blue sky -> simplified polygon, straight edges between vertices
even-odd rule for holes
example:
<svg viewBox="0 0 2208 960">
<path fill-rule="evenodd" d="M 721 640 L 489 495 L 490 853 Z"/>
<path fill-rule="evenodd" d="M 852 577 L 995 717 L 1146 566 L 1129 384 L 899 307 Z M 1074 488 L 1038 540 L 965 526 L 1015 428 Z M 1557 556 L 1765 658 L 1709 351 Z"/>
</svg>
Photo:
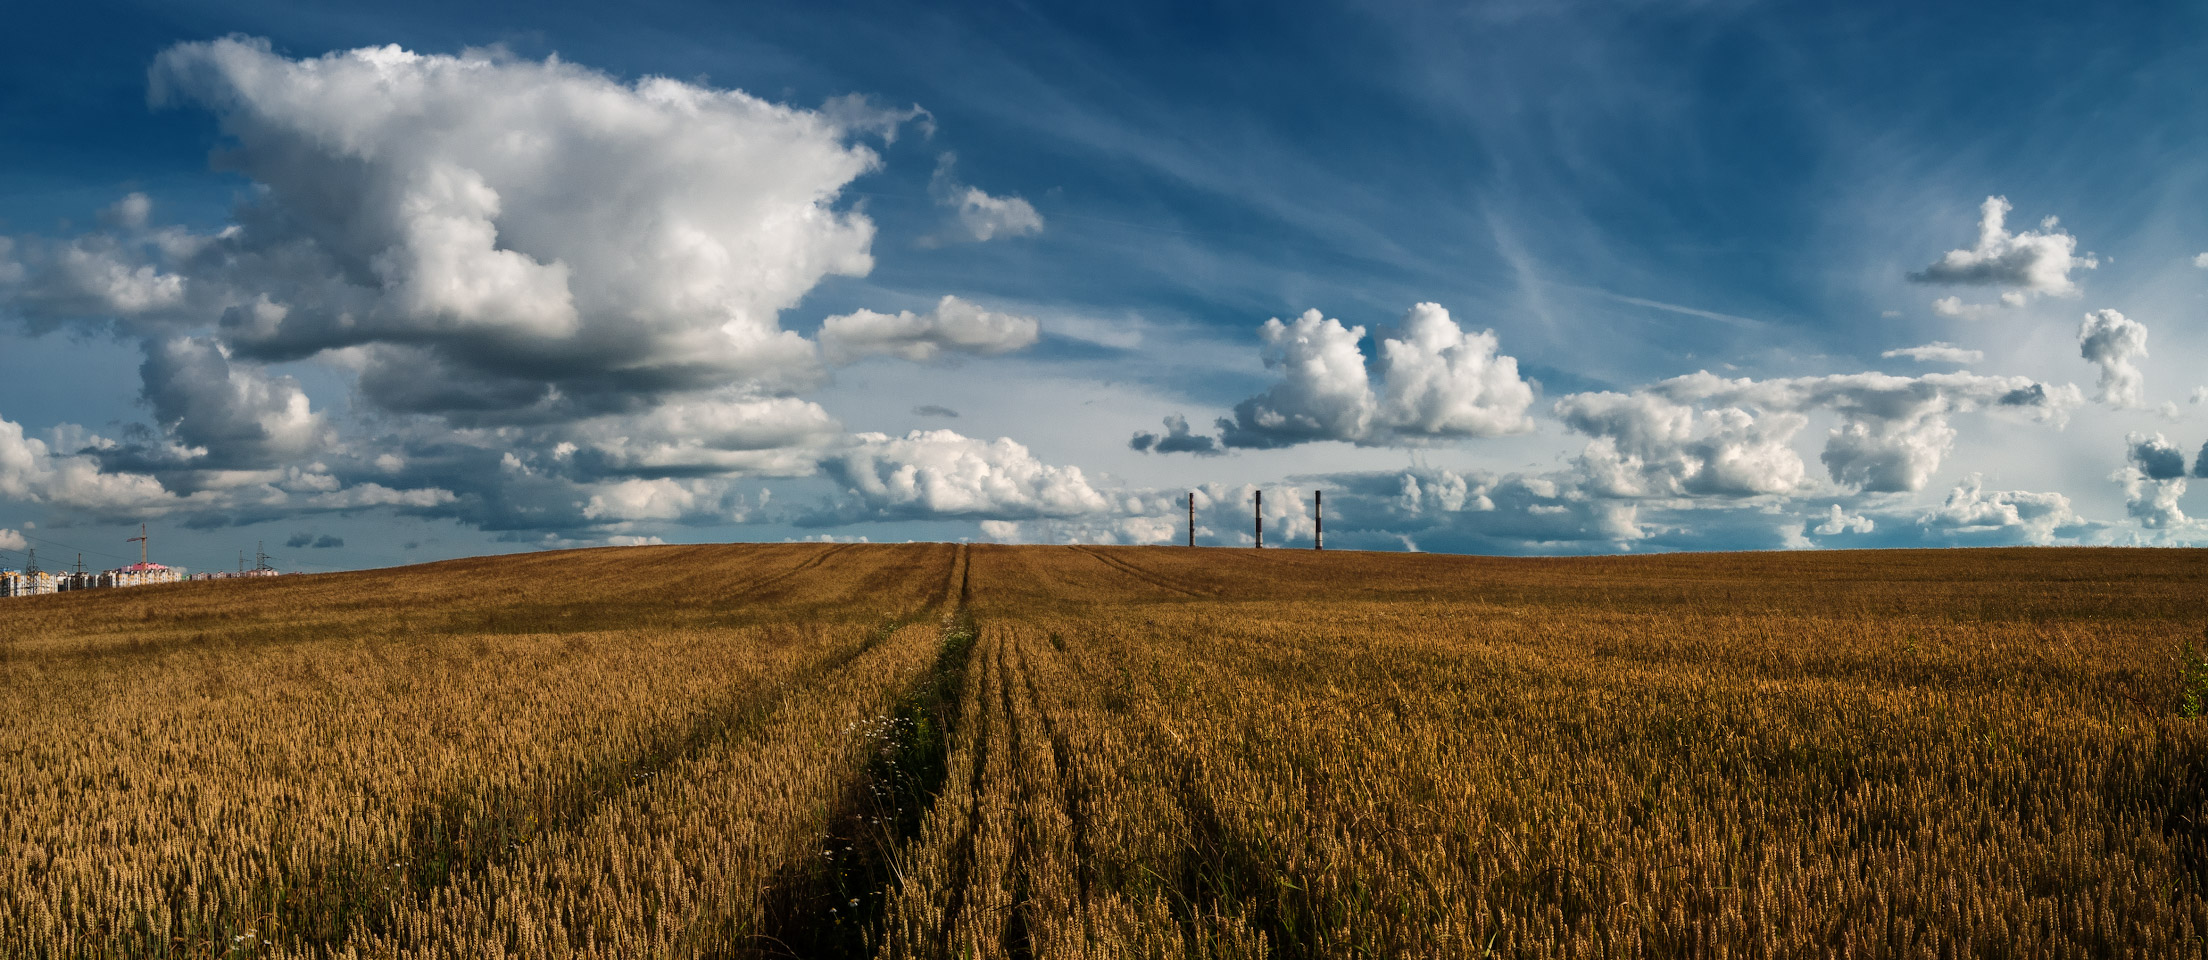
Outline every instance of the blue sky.
<svg viewBox="0 0 2208 960">
<path fill-rule="evenodd" d="M 118 557 L 141 521 L 171 563 L 222 568 L 259 541 L 295 569 L 349 568 L 552 545 L 806 538 L 1176 541 L 1192 488 L 1205 542 L 1245 540 L 1250 491 L 1268 489 L 1269 541 L 1308 544 L 1308 493 L 1327 489 L 1332 546 L 1518 553 L 2030 543 L 2193 543 L 2206 535 L 2187 485 L 2208 432 L 2199 317 L 2208 304 L 2204 9 L 1731 4 L 1125 5 L 1082 11 L 1010 6 L 644 4 L 513 8 L 446 4 L 93 6 L 28 10 L 0 48 L 0 565 Z"/>
</svg>

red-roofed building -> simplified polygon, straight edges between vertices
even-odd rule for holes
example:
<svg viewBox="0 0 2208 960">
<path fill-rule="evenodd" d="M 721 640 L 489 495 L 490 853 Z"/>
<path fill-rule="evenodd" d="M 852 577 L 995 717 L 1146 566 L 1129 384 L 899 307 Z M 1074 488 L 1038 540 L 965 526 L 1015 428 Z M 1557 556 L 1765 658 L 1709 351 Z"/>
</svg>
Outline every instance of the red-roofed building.
<svg viewBox="0 0 2208 960">
<path fill-rule="evenodd" d="M 184 579 L 183 570 L 156 563 L 143 562 L 106 571 L 99 575 L 99 587 L 126 587 L 179 582 Z"/>
</svg>

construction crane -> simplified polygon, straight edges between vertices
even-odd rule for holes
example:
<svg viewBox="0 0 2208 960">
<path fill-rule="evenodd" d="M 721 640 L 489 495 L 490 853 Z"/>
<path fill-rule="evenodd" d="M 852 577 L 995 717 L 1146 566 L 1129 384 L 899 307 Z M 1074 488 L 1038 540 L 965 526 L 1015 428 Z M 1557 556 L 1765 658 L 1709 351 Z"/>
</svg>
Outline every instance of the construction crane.
<svg viewBox="0 0 2208 960">
<path fill-rule="evenodd" d="M 147 534 L 146 525 L 141 523 L 141 533 L 138 537 L 127 538 L 125 542 L 136 542 L 141 544 L 141 569 L 150 563 L 150 549 L 149 538 Z"/>
</svg>

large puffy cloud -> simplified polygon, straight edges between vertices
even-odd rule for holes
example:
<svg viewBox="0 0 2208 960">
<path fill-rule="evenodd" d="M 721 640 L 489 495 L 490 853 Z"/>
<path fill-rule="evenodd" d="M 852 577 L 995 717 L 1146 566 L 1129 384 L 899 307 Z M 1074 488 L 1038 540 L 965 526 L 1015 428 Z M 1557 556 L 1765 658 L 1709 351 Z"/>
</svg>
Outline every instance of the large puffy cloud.
<svg viewBox="0 0 2208 960">
<path fill-rule="evenodd" d="M 272 377 L 253 365 L 234 362 L 222 344 L 207 338 L 186 337 L 145 343 L 146 359 L 142 365 L 143 395 L 159 424 L 179 442 L 204 451 L 200 458 L 206 467 L 264 468 L 313 452 L 330 443 L 332 432 L 321 415 L 313 411 L 301 385 L 291 377 Z"/>
<path fill-rule="evenodd" d="M 1532 386 L 1520 377 L 1515 358 L 1499 354 L 1499 342 L 1491 330 L 1468 334 L 1441 306 L 1422 302 L 1406 313 L 1400 336 L 1384 340 L 1372 365 L 1380 383 L 1376 390 L 1361 343 L 1366 328 L 1347 326 L 1312 309 L 1287 324 L 1272 318 L 1260 329 L 1265 366 L 1280 371 L 1282 379 L 1265 392 L 1236 404 L 1233 417 L 1218 420 L 1223 446 L 1263 449 L 1331 439 L 1365 446 L 1422 445 L 1460 438 L 1503 436 L 1531 431 Z"/>
<path fill-rule="evenodd" d="M 2143 375 L 2135 362 L 2148 356 L 2146 346 L 2148 331 L 2145 325 L 2112 309 L 2102 309 L 2086 314 L 2078 334 L 2081 356 L 2100 368 L 2098 400 L 2120 408 L 2136 408 L 2144 405 Z"/>
<path fill-rule="evenodd" d="M 2124 487 L 2127 513 L 2148 529 L 2166 531 L 2188 526 L 2190 521 L 2177 504 L 2187 487 L 2182 451 L 2160 434 L 2131 433 L 2126 436 L 2126 465 L 2110 477 Z"/>
<path fill-rule="evenodd" d="M 1400 336 L 1381 343 L 1379 362 L 1384 384 L 1378 419 L 1399 436 L 1436 437 L 1490 437 L 1531 431 L 1532 424 L 1526 413 L 1533 400 L 1533 388 L 1520 377 L 1515 358 L 1499 354 L 1499 341 L 1491 330 L 1467 334 L 1438 303 L 1419 303 L 1408 312 Z"/>
<path fill-rule="evenodd" d="M 1950 250 L 1923 270 L 1909 274 L 1909 279 L 1918 283 L 1982 286 L 2009 288 L 2002 300 L 2013 307 L 2033 295 L 2076 296 L 2080 293 L 2070 274 L 2075 269 L 2093 269 L 2099 265 L 2095 257 L 2076 255 L 2076 238 L 2058 229 L 2056 217 L 2046 217 L 2038 231 L 2009 232 L 2004 221 L 2012 208 L 2005 197 L 1990 196 L 1982 204 L 1978 239 L 1971 248 Z M 1951 307 L 1941 312 L 1958 316 L 1966 308 L 1958 301 L 1950 301 Z"/>
<path fill-rule="evenodd" d="M 849 447 L 822 462 L 827 474 L 844 486 L 847 495 L 832 515 L 816 518 L 820 523 L 841 519 L 900 519 L 950 517 L 1009 520 L 1044 517 L 1068 517 L 1102 513 L 1111 509 L 1111 502 L 1089 482 L 1079 467 L 1049 465 L 1035 458 L 1026 447 L 1006 437 L 986 442 L 947 430 L 915 431 L 898 438 L 878 433 L 857 433 Z"/>
<path fill-rule="evenodd" d="M 1986 491 L 1983 475 L 1971 474 L 1953 488 L 1940 506 L 1920 516 L 1918 523 L 1925 529 L 1953 537 L 1959 536 L 1972 541 L 2052 543 L 2058 536 L 2079 531 L 2088 524 L 2074 512 L 2068 498 L 2059 493 L 2022 491 Z"/>
<path fill-rule="evenodd" d="M 1265 366 L 1281 371 L 1282 380 L 1263 393 L 1236 404 L 1234 419 L 1219 421 L 1226 446 L 1261 448 L 1288 446 L 1316 440 L 1359 441 L 1370 437 L 1378 400 L 1372 392 L 1360 343 L 1365 327 L 1347 327 L 1313 308 L 1288 324 L 1272 317 L 1260 328 Z"/>
<path fill-rule="evenodd" d="M 1032 345 L 1039 337 L 1039 324 L 1034 318 L 993 312 L 958 297 L 946 295 L 925 315 L 906 311 L 891 315 L 863 309 L 850 314 L 828 317 L 823 324 L 818 338 L 830 362 L 844 364 L 868 356 L 887 355 L 917 362 L 933 361 L 949 353 L 992 355 L 1007 353 Z"/>
<path fill-rule="evenodd" d="M 1868 492 L 1910 492 L 1924 488 L 1952 445 L 1957 433 L 1942 415 L 1929 414 L 1915 418 L 1848 422 L 1834 431 L 1820 457 L 1834 481 Z"/>
<path fill-rule="evenodd" d="M 868 272 L 872 222 L 831 206 L 842 187 L 877 164 L 830 116 L 661 77 L 628 84 L 556 59 L 539 62 L 483 53 L 428 57 L 385 46 L 290 61 L 257 42 L 233 39 L 174 47 L 152 69 L 156 99 L 208 105 L 237 143 L 228 160 L 261 187 L 239 210 L 237 224 L 173 264 L 186 283 L 225 291 L 219 319 L 224 336 L 241 355 L 286 359 L 349 346 L 368 352 L 363 393 L 396 409 L 417 412 L 461 411 L 479 420 L 553 403 L 589 410 L 634 404 L 637 396 L 723 385 L 735 378 L 801 384 L 814 368 L 810 344 L 779 326 L 778 315 L 827 275 Z"/>
<path fill-rule="evenodd" d="M 639 500 L 631 481 L 811 475 L 843 430 L 821 407 L 792 395 L 822 378 L 814 344 L 780 326 L 779 314 L 830 275 L 869 271 L 873 223 L 834 205 L 845 185 L 878 164 L 854 134 L 890 135 L 924 110 L 887 111 L 848 97 L 815 112 L 660 77 L 626 83 L 556 59 L 534 62 L 490 51 L 428 57 L 385 46 L 293 61 L 257 41 L 235 39 L 172 47 L 150 71 L 157 102 L 208 107 L 231 139 L 223 161 L 255 182 L 227 228 L 205 234 L 149 226 L 153 202 L 134 193 L 100 216 L 105 229 L 64 241 L 0 240 L 0 309 L 42 331 L 67 322 L 99 326 L 144 341 L 143 394 L 157 427 L 93 449 L 48 450 L 17 442 L 2 495 L 44 504 L 149 512 L 190 506 L 206 522 L 378 507 L 433 512 L 492 529 L 571 529 L 664 516 L 667 497 Z M 931 313 L 890 331 L 837 324 L 839 354 L 997 352 L 1034 342 L 1037 324 L 947 298 Z M 293 378 L 272 375 L 265 363 L 311 357 L 351 376 L 367 409 L 412 416 L 366 419 L 341 436 Z M 729 496 L 696 491 L 696 515 L 727 516 Z"/>
<path fill-rule="evenodd" d="M 1598 393 L 1570 395 L 1556 403 L 1556 411 L 1569 428 L 1593 438 L 1579 464 L 1596 489 L 1612 496 L 1729 495 L 1779 494 L 1797 489 L 1804 475 L 1791 441 L 1813 410 L 1838 416 L 1820 458 L 1833 481 L 1868 492 L 1905 492 L 1923 489 L 1956 437 L 1948 416 L 1970 410 L 2006 411 L 2059 425 L 2080 398 L 2075 386 L 2050 386 L 2025 378 L 1953 373 L 1906 377 L 1870 373 L 1770 379 L 1729 379 L 1699 372 L 1659 382 L 1630 394 Z"/>
<path fill-rule="evenodd" d="M 1611 497 L 1670 496 L 1689 494 L 1740 496 L 1789 493 L 1802 485 L 1806 468 L 1790 444 L 1807 419 L 1789 410 L 1760 415 L 1735 407 L 1698 411 L 1692 407 L 1656 395 L 1600 392 L 1571 395 L 1556 403 L 1555 411 L 1569 428 L 1593 438 L 1577 462 L 1595 489 Z"/>
<path fill-rule="evenodd" d="M 149 474 L 106 472 L 95 457 L 73 450 L 56 450 L 38 438 L 27 436 L 21 424 L 0 418 L 0 498 L 71 508 L 102 516 L 119 516 L 127 514 L 162 515 L 184 504 L 185 499 L 170 492 Z"/>
</svg>

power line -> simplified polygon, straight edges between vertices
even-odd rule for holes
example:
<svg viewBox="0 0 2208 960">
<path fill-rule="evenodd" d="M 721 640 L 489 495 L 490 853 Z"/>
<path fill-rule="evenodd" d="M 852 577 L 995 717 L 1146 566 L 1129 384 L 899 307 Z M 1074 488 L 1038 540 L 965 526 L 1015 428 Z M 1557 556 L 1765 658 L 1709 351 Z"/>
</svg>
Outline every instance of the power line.
<svg viewBox="0 0 2208 960">
<path fill-rule="evenodd" d="M 27 540 L 88 555 L 123 561 L 127 563 L 136 562 L 136 558 L 84 547 L 79 544 L 70 543 L 22 532 L 22 536 Z M 285 564 L 313 567 L 327 571 L 341 571 L 361 568 L 324 564 L 296 559 L 286 560 L 280 557 L 271 556 L 267 559 L 278 566 Z M 347 549 L 346 556 L 382 563 L 386 566 L 403 566 L 415 561 L 397 560 L 387 556 L 363 553 Z M 25 551 L 0 550 L 0 554 L 23 554 Z"/>
<path fill-rule="evenodd" d="M 25 539 L 97 556 L 127 561 L 133 559 L 123 555 L 118 555 L 99 550 L 84 547 L 80 545 L 67 543 L 26 533 L 21 533 Z"/>
</svg>

